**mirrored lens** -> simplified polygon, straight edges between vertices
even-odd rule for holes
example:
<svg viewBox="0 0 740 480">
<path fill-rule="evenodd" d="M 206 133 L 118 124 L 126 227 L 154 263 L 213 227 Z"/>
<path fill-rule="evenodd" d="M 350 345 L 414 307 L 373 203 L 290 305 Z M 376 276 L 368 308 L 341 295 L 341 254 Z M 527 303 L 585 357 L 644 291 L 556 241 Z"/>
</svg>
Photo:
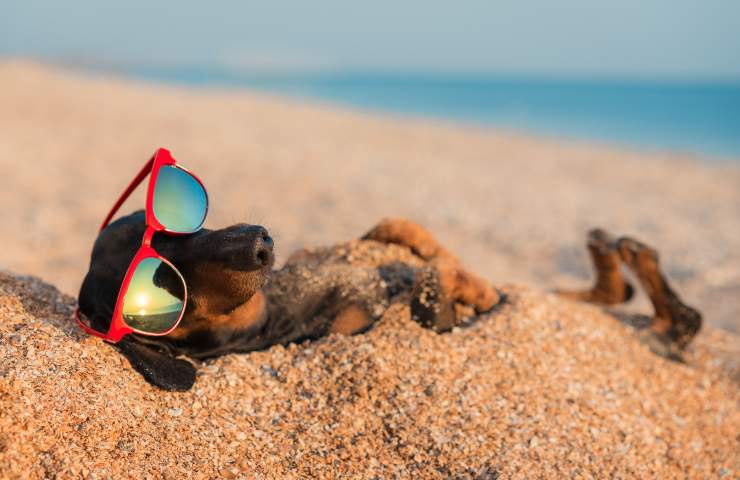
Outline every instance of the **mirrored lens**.
<svg viewBox="0 0 740 480">
<path fill-rule="evenodd" d="M 205 219 L 207 208 L 207 196 L 201 184 L 191 175 L 182 169 L 172 166 L 163 166 L 159 171 L 153 199 L 153 206 L 154 214 L 158 221 L 170 231 L 181 233 L 191 233 L 199 230 Z"/>
<path fill-rule="evenodd" d="M 180 275 L 168 264 L 157 258 L 145 258 L 137 266 L 125 295 L 123 306 L 123 318 L 130 327 L 143 332 L 152 333 L 161 333 L 167 331 L 175 325 L 184 309 L 185 289 L 184 282 Z"/>
</svg>

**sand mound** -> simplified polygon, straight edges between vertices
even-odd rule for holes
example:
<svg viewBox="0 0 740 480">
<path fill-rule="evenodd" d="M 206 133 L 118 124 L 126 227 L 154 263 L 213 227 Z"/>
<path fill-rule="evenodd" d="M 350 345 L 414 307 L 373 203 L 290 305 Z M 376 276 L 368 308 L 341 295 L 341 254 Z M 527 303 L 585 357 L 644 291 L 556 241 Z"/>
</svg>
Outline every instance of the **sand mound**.
<svg viewBox="0 0 740 480">
<path fill-rule="evenodd" d="M 702 333 L 688 355 L 686 365 L 669 362 L 651 354 L 635 340 L 633 330 L 595 308 L 564 302 L 550 295 L 520 287 L 504 287 L 510 302 L 500 311 L 469 328 L 439 336 L 412 323 L 405 307 L 391 307 L 377 328 L 353 338 L 334 336 L 311 344 L 225 357 L 204 365 L 192 392 L 169 393 L 150 388 L 116 351 L 100 341 L 81 335 L 69 319 L 74 300 L 34 278 L 0 274 L 0 476 L 14 478 L 87 476 L 143 478 L 286 477 L 468 477 L 477 478 L 593 475 L 600 478 L 612 477 L 735 476 L 740 472 L 739 337 L 713 329 Z"/>
</svg>

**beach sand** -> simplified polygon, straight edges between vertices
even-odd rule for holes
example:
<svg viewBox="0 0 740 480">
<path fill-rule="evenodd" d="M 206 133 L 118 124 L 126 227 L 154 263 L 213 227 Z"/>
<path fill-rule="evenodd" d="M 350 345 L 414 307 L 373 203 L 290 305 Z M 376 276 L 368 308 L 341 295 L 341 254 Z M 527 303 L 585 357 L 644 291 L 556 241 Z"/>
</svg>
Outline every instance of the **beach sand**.
<svg viewBox="0 0 740 480">
<path fill-rule="evenodd" d="M 4 240 L 0 249 L 0 269 L 35 275 L 73 296 L 85 272 L 97 226 L 118 195 L 156 147 L 164 146 L 205 181 L 211 200 L 208 227 L 244 221 L 267 225 L 276 241 L 279 263 L 298 246 L 332 244 L 361 235 L 383 216 L 407 216 L 427 226 L 471 269 L 489 278 L 508 295 L 509 304 L 468 328 L 441 335 L 419 328 L 403 306 L 391 307 L 372 331 L 352 337 L 333 336 L 316 342 L 223 357 L 203 365 L 192 392 L 166 393 L 149 386 L 112 347 L 80 333 L 69 319 L 74 299 L 33 278 L 0 273 L 0 477 L 195 478 L 374 477 L 389 478 L 736 477 L 740 471 L 740 337 L 717 328 L 740 330 L 740 171 L 737 167 L 705 164 L 691 158 L 535 139 L 493 130 L 374 116 L 243 92 L 182 89 L 79 74 L 23 62 L 0 63 L 0 151 Z M 590 284 L 590 269 L 584 243 L 586 230 L 597 224 L 619 234 L 633 234 L 659 248 L 664 268 L 685 300 L 703 310 L 708 324 L 688 350 L 685 365 L 657 357 L 635 339 L 636 332 L 602 309 L 557 299 L 549 288 Z M 143 189 L 125 205 L 124 212 L 143 207 Z M 651 313 L 643 297 L 625 310 Z"/>
<path fill-rule="evenodd" d="M 0 478 L 298 478 L 736 478 L 740 470 L 740 388 L 740 337 L 709 327 L 690 348 L 684 365 L 654 355 L 635 339 L 635 332 L 594 307 L 566 302 L 530 288 L 500 285 L 509 302 L 494 314 L 480 318 L 474 326 L 439 336 L 410 320 L 408 307 L 392 306 L 372 331 L 352 337 L 334 335 L 316 342 L 218 358 L 200 368 L 195 387 L 187 393 L 167 393 L 149 386 L 113 348 L 80 332 L 69 318 L 74 301 L 39 281 L 0 273 Z"/>
</svg>

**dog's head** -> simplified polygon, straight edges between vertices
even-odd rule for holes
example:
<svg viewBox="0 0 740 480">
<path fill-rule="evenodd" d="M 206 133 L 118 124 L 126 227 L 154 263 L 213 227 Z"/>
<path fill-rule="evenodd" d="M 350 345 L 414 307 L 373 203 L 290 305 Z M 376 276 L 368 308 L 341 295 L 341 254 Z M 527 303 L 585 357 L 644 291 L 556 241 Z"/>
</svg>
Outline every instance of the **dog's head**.
<svg viewBox="0 0 740 480">
<path fill-rule="evenodd" d="M 133 334 L 125 337 L 116 346 L 149 382 L 168 390 L 188 390 L 194 382 L 195 370 L 191 363 L 175 357 L 185 355 L 199 359 L 258 348 L 255 343 L 267 316 L 267 302 L 261 290 L 267 279 L 274 260 L 272 239 L 262 226 L 237 224 L 220 230 L 203 229 L 196 233 L 183 236 L 155 234 L 152 244 L 156 251 L 178 269 L 187 284 L 188 294 L 186 310 L 178 327 L 167 336 L 148 336 Z M 79 296 L 80 311 L 94 328 L 105 333 L 108 329 L 119 291 L 127 269 L 140 245 L 146 227 L 144 211 L 138 211 L 113 223 L 101 232 L 94 246 L 89 270 L 83 282 Z"/>
</svg>

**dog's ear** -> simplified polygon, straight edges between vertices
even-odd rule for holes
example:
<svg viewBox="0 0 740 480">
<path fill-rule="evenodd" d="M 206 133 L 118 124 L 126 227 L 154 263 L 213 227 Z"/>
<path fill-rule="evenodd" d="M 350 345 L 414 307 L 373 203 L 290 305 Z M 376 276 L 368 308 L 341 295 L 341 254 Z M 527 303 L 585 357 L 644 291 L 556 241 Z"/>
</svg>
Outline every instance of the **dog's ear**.
<svg viewBox="0 0 740 480">
<path fill-rule="evenodd" d="M 170 391 L 187 391 L 194 385 L 196 374 L 196 369 L 192 364 L 184 360 L 175 358 L 159 352 L 147 346 L 138 343 L 125 337 L 114 346 L 129 360 L 132 367 L 144 377 L 147 382 L 162 389 Z"/>
</svg>

